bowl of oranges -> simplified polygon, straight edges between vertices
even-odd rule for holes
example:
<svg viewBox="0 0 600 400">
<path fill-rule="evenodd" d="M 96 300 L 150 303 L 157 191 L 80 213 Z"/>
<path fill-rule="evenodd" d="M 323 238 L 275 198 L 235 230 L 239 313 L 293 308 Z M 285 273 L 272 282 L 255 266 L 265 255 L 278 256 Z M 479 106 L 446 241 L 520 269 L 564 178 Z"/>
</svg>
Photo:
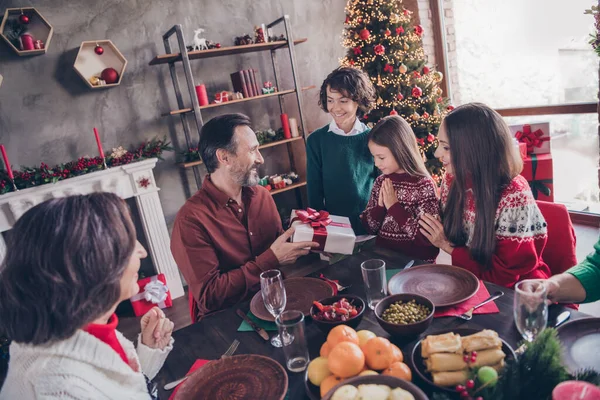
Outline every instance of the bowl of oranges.
<svg viewBox="0 0 600 400">
<path fill-rule="evenodd" d="M 379 337 L 373 332 L 366 330 L 357 331 L 346 325 L 338 325 L 329 331 L 326 342 L 321 346 L 320 355 L 309 363 L 306 374 L 306 387 L 308 395 L 315 400 L 323 397 L 337 385 L 354 377 L 361 376 L 374 376 L 378 375 L 391 376 L 408 381 L 412 381 L 412 371 L 404 361 L 403 352 L 386 338 Z"/>
</svg>

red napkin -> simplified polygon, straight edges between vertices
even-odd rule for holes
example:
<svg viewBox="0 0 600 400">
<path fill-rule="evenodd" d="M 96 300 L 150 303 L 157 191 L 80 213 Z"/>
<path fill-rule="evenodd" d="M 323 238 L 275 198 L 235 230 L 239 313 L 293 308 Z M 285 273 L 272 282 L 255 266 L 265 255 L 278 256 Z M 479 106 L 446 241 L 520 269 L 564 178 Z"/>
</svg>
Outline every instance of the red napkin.
<svg viewBox="0 0 600 400">
<path fill-rule="evenodd" d="M 319 277 L 319 278 L 324 280 L 332 287 L 334 296 L 338 294 L 338 290 L 337 285 L 339 282 L 338 280 L 332 280 L 328 278 L 327 278 L 321 273 Z"/>
<path fill-rule="evenodd" d="M 189 375 L 209 362 L 211 360 L 205 360 L 199 359 L 195 361 L 195 362 L 191 367 L 186 376 Z M 169 398 L 169 400 L 173 400 L 181 384 L 180 384 L 174 388 L 173 392 Z"/>
<path fill-rule="evenodd" d="M 437 307 L 433 317 L 457 316 L 466 312 L 471 308 L 488 298 L 490 295 L 484 283 L 480 280 L 479 290 L 477 292 L 474 296 L 464 302 L 454 306 L 439 308 Z M 474 310 L 473 314 L 486 314 L 499 313 L 499 310 L 494 301 Z"/>
</svg>

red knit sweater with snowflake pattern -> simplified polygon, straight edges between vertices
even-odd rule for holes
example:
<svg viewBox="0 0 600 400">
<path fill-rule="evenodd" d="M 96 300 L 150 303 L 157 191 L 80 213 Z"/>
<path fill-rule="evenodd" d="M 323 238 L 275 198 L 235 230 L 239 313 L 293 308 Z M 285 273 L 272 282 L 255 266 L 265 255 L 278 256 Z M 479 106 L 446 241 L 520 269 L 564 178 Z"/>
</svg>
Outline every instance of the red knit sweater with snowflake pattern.
<svg viewBox="0 0 600 400">
<path fill-rule="evenodd" d="M 435 216 L 439 216 L 439 202 L 436 196 L 436 187 L 432 179 L 428 177 L 412 176 L 407 173 L 398 174 L 381 175 L 375 180 L 367 206 L 360 217 L 363 224 L 369 234 L 377 235 L 377 245 L 392 249 L 405 255 L 433 263 L 439 253 L 439 249 L 431 244 L 427 238 L 420 233 L 419 220 L 421 214 L 428 213 Z M 390 178 L 399 201 L 388 209 L 377 204 L 381 187 L 385 178 Z"/>
<path fill-rule="evenodd" d="M 469 247 L 473 237 L 473 233 L 476 215 L 472 189 L 467 190 L 467 201 L 463 218 L 463 226 L 468 238 L 466 245 L 454 247 L 452 254 L 452 264 L 468 270 L 473 273 L 479 278 L 502 286 L 511 288 L 519 281 L 526 279 L 545 279 L 551 276 L 550 268 L 543 261 L 541 255 L 547 240 L 547 224 L 533 196 L 528 183 L 524 177 L 517 175 L 503 191 L 496 213 L 496 247 L 492 261 L 492 267 L 488 270 L 471 258 Z M 441 190 L 441 197 L 442 209 L 446 207 L 448 193 L 454 177 L 447 173 L 443 180 Z"/>
</svg>

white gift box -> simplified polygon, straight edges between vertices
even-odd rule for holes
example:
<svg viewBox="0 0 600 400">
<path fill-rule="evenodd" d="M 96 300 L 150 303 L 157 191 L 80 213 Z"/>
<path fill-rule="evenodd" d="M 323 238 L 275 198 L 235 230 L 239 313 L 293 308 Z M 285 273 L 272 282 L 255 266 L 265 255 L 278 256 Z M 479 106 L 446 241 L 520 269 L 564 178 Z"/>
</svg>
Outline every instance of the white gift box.
<svg viewBox="0 0 600 400">
<path fill-rule="evenodd" d="M 550 126 L 549 122 L 543 122 L 541 123 L 537 123 L 514 125 L 510 125 L 509 128 L 512 136 L 518 139 L 517 133 L 521 132 L 520 136 L 528 131 L 532 133 L 527 133 L 537 139 L 540 139 L 538 143 L 533 146 L 532 154 L 542 154 L 551 153 L 550 134 Z M 525 143 L 522 138 L 519 142 Z M 526 127 L 528 124 L 529 128 Z"/>
<path fill-rule="evenodd" d="M 324 248 L 314 249 L 330 253 L 334 253 L 352 255 L 356 238 L 348 217 L 329 215 L 329 219 L 333 222 L 325 227 L 326 235 Z M 300 220 L 296 220 L 290 225 L 296 227 L 295 231 L 292 237 L 292 242 L 299 242 L 306 241 L 310 242 L 319 240 L 314 240 L 315 229 L 308 223 L 304 223 Z M 296 210 L 292 210 L 291 217 L 291 222 L 297 217 Z"/>
</svg>

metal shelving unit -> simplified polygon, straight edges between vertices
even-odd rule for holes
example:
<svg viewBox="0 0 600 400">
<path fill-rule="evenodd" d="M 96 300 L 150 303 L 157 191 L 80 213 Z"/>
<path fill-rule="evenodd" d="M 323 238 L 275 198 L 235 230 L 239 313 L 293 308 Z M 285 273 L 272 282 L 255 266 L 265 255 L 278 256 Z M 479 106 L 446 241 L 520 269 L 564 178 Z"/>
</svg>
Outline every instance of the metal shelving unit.
<svg viewBox="0 0 600 400">
<path fill-rule="evenodd" d="M 175 92 L 177 104 L 177 109 L 163 114 L 163 116 L 179 116 L 182 124 L 187 146 L 192 147 L 192 131 L 188 123 L 188 116 L 193 116 L 197 134 L 199 138 L 203 123 L 202 110 L 250 101 L 274 97 L 278 99 L 280 112 L 284 114 L 283 96 L 295 94 L 298 107 L 300 127 L 302 133 L 299 138 L 288 139 L 266 144 L 260 147 L 265 148 L 286 144 L 292 170 L 297 171 L 291 146 L 296 141 L 302 139 L 305 145 L 306 133 L 302 103 L 302 91 L 315 88 L 315 86 L 301 88 L 298 77 L 298 70 L 296 64 L 295 46 L 307 41 L 306 38 L 294 39 L 289 16 L 285 15 L 267 25 L 267 32 L 277 26 L 283 26 L 287 40 L 247 45 L 197 51 L 187 51 L 181 24 L 177 24 L 163 35 L 163 41 L 166 53 L 155 57 L 149 64 L 154 65 L 168 64 Z M 198 101 L 190 61 L 194 60 L 254 52 L 269 51 L 275 78 L 275 86 L 280 89 L 281 82 L 276 53 L 278 49 L 288 49 L 294 86 L 293 89 L 279 91 L 272 94 L 262 95 L 216 104 L 211 104 L 201 107 Z M 179 79 L 177 75 L 176 64 L 182 62 L 191 107 L 186 107 Z M 201 185 L 201 178 L 199 168 L 201 161 L 181 163 L 181 167 L 193 169 L 196 184 L 199 189 Z M 299 191 L 307 182 L 302 181 L 285 188 L 271 191 L 272 195 L 297 188 L 296 193 L 298 201 L 302 205 L 301 197 Z M 172 37 L 176 37 L 179 53 L 173 53 L 170 41 Z"/>
</svg>

